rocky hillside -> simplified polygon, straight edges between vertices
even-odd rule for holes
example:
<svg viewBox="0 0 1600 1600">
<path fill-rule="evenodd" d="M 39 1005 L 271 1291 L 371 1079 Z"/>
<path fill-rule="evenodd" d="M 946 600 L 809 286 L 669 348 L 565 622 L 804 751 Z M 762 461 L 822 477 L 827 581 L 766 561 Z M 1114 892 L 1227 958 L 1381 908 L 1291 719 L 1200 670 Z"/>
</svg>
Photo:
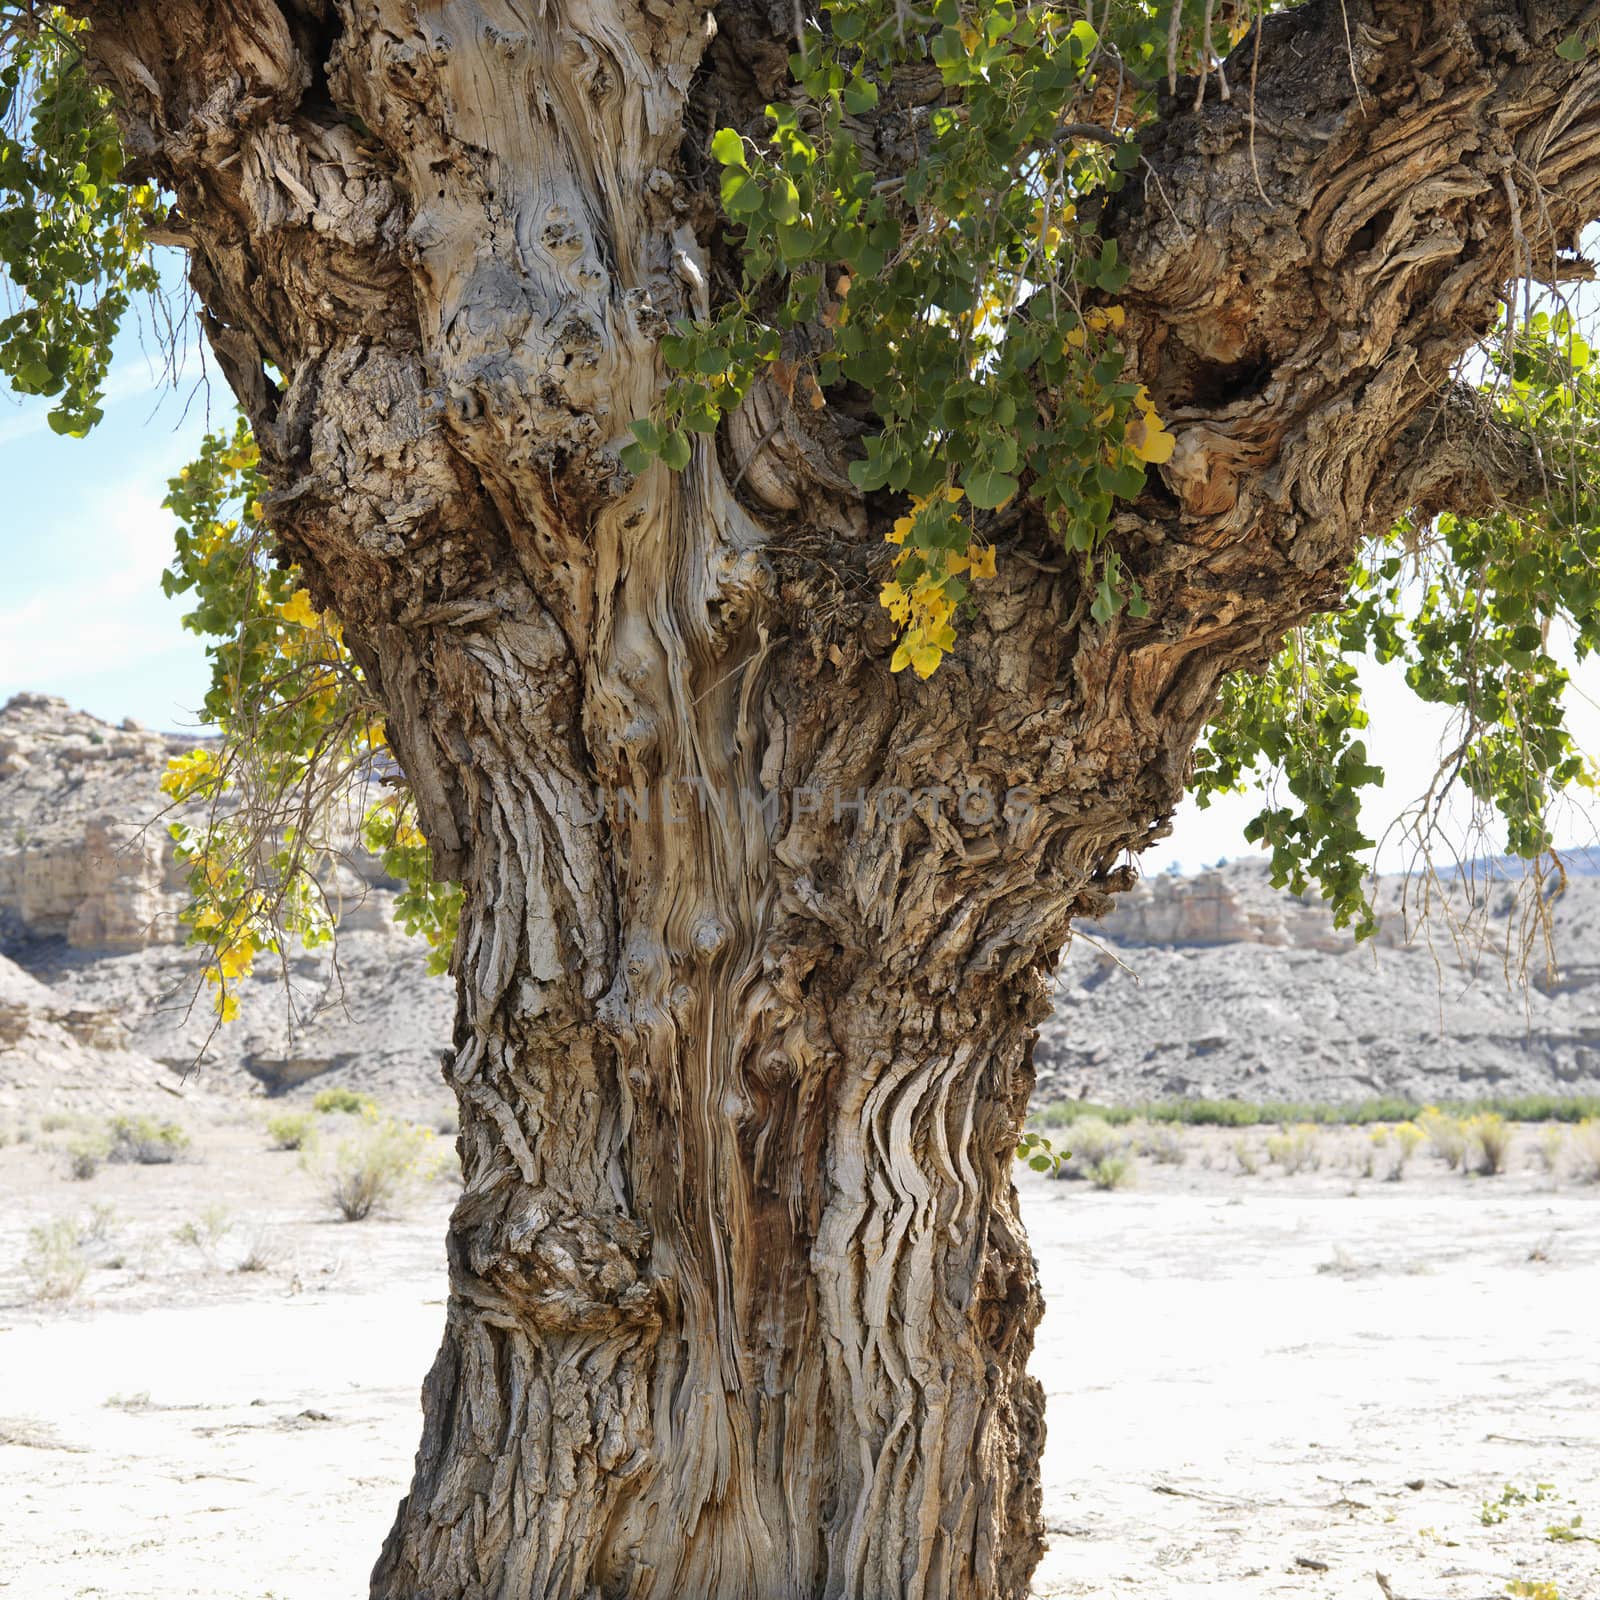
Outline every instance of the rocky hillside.
<svg viewBox="0 0 1600 1600">
<path fill-rule="evenodd" d="M 214 1033 L 207 993 L 197 993 L 197 955 L 184 946 L 182 875 L 167 835 L 159 783 L 167 761 L 195 741 L 145 730 L 130 722 L 112 727 L 47 696 L 18 694 L 0 709 L 0 1090 L 60 1090 L 72 1098 L 186 1083 L 186 1092 L 284 1089 L 313 1077 L 426 1094 L 437 1085 L 437 1052 L 449 1041 L 454 995 L 448 980 L 426 976 L 423 948 L 393 925 L 393 889 L 371 858 L 357 856 L 340 889 L 344 906 L 336 969 L 325 951 L 293 954 L 280 971 L 265 970 L 244 986 L 239 1022 Z"/>
<path fill-rule="evenodd" d="M 1525 926 L 1513 876 L 1493 877 L 1473 890 L 1486 913 L 1471 944 L 1458 948 L 1443 908 L 1409 939 L 1398 881 L 1382 885 L 1380 934 L 1363 946 L 1337 930 L 1321 902 L 1273 891 L 1263 862 L 1244 861 L 1188 878 L 1158 877 L 1138 885 L 1102 923 L 1087 927 L 1062 959 L 1055 1010 L 1037 1049 L 1041 1100 L 1077 1098 L 1119 1103 L 1182 1097 L 1353 1101 L 1385 1093 L 1432 1100 L 1532 1093 L 1600 1093 L 1600 881 L 1581 857 L 1564 891 L 1548 905 L 1557 969 L 1548 975 L 1542 945 L 1534 950 L 1520 983 Z M 1452 898 L 1458 913 L 1467 895 L 1459 888 Z"/>
<path fill-rule="evenodd" d="M 279 1091 L 314 1078 L 421 1096 L 437 1088 L 437 1053 L 449 1040 L 453 997 L 449 981 L 425 976 L 422 948 L 393 926 L 393 886 L 370 858 L 355 857 L 346 881 L 337 970 L 324 953 L 292 955 L 285 973 L 263 972 L 245 987 L 239 1022 L 213 1035 L 206 995 L 196 996 L 196 956 L 182 945 L 182 882 L 160 814 L 164 763 L 193 742 L 126 723 L 114 728 L 43 695 L 17 695 L 0 710 L 0 1093 L 42 1091 L 69 1100 L 175 1087 L 198 1059 L 185 1092 Z M 1084 931 L 1062 959 L 1056 1011 L 1037 1048 L 1041 1099 L 1078 1098 L 1123 1102 L 1191 1095 L 1330 1100 L 1392 1092 L 1441 1099 L 1496 1093 L 1600 1093 L 1600 877 L 1575 877 L 1552 909 L 1560 973 L 1523 990 L 1508 987 L 1497 949 L 1464 962 L 1436 923 L 1434 946 L 1406 942 L 1393 884 L 1380 940 L 1358 949 L 1318 903 L 1273 892 L 1262 864 L 1243 862 L 1190 878 L 1155 877 L 1122 898 L 1113 916 Z M 1491 927 L 1503 941 L 1513 892 L 1507 884 L 1491 888 Z"/>
</svg>

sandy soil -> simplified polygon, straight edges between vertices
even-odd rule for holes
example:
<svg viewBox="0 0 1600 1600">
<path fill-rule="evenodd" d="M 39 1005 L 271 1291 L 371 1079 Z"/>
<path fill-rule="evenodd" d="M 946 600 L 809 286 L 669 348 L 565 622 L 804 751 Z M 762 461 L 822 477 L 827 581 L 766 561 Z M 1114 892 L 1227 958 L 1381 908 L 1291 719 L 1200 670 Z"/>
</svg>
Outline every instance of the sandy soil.
<svg viewBox="0 0 1600 1600">
<path fill-rule="evenodd" d="M 1045 1511 L 1052 1545 L 1037 1579 L 1038 1596 L 1381 1598 L 1376 1571 L 1406 1600 L 1487 1600 L 1515 1581 L 1555 1584 L 1560 1600 L 1600 1600 L 1600 1546 L 1546 1533 L 1582 1514 L 1600 1532 L 1600 1192 L 1533 1171 L 1530 1134 L 1505 1177 L 1468 1180 L 1419 1155 L 1401 1184 L 1358 1177 L 1362 1135 L 1329 1135 L 1321 1172 L 1240 1174 L 1225 1155 L 1233 1135 L 1187 1133 L 1188 1164 L 1144 1167 L 1127 1193 L 1025 1177 L 1025 1204 L 1050 1303 L 1034 1365 L 1050 1396 Z M 260 1108 L 176 1108 L 194 1133 L 193 1160 L 166 1167 L 108 1166 L 86 1183 L 65 1176 L 62 1127 L 0 1148 L 0 1596 L 345 1600 L 358 1596 L 407 1476 L 417 1431 L 417 1391 L 441 1327 L 447 1181 L 428 1183 L 399 1217 L 334 1223 L 317 1178 L 292 1155 L 267 1151 Z M 30 1226 L 75 1218 L 92 1271 L 72 1299 L 41 1302 L 22 1267 Z"/>
</svg>

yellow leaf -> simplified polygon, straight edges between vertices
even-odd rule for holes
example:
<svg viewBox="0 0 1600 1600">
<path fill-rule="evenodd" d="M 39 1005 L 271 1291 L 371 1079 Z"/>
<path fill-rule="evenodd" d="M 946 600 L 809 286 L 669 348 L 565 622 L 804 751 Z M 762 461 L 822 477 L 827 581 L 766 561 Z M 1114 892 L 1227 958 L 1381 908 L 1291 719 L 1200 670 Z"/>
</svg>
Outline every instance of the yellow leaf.
<svg viewBox="0 0 1600 1600">
<path fill-rule="evenodd" d="M 1152 413 L 1130 424 L 1124 437 L 1133 454 L 1146 463 L 1163 464 L 1171 459 L 1175 446 L 1175 437 L 1165 430 L 1157 417 Z"/>
<path fill-rule="evenodd" d="M 976 546 L 969 547 L 968 555 L 971 563 L 971 571 L 975 578 L 984 579 L 994 577 L 996 572 L 995 558 L 996 554 L 994 545 L 990 545 L 984 548 L 981 555 L 974 557 L 973 552 Z"/>
<path fill-rule="evenodd" d="M 903 640 L 895 651 L 891 661 L 891 672 L 898 673 L 903 670 L 911 661 L 910 647 Z"/>
<path fill-rule="evenodd" d="M 902 545 L 912 529 L 914 518 L 907 516 L 902 516 L 895 521 L 891 530 L 886 536 L 887 542 L 896 545 Z"/>
<path fill-rule="evenodd" d="M 927 680 L 937 668 L 942 657 L 942 650 L 934 643 L 923 643 L 913 648 L 910 653 L 911 663 L 919 678 Z"/>
<path fill-rule="evenodd" d="M 306 628 L 315 627 L 319 620 L 319 614 L 311 604 L 308 592 L 302 589 L 294 591 L 289 600 L 277 606 L 278 615 L 286 622 Z"/>
<path fill-rule="evenodd" d="M 216 965 L 223 978 L 232 979 L 247 975 L 252 970 L 255 952 L 253 945 L 247 935 L 217 952 Z"/>
</svg>

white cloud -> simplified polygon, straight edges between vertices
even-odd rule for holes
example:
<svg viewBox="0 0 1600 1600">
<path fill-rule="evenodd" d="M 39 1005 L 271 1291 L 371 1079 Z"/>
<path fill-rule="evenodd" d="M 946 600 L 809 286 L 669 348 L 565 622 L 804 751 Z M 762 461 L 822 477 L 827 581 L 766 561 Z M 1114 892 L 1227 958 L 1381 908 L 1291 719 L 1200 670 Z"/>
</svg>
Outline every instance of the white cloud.
<svg viewBox="0 0 1600 1600">
<path fill-rule="evenodd" d="M 74 498 L 73 528 L 40 529 L 33 537 L 69 539 L 89 546 L 96 559 L 70 575 L 40 584 L 14 603 L 0 603 L 0 695 L 24 688 L 61 693 L 69 684 L 103 674 L 125 672 L 158 658 L 190 651 L 179 625 L 182 606 L 161 594 L 160 574 L 172 556 L 173 518 L 160 504 L 162 493 L 144 471 L 136 479 L 95 489 Z"/>
</svg>

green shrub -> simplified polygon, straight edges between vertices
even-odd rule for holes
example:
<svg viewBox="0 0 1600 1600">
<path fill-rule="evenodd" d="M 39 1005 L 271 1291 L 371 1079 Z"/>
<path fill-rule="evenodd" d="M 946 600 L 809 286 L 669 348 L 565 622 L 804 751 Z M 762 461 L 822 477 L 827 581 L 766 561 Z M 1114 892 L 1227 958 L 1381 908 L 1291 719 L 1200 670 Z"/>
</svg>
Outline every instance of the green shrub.
<svg viewBox="0 0 1600 1600">
<path fill-rule="evenodd" d="M 1127 1138 L 1104 1119 L 1094 1116 L 1076 1119 L 1063 1133 L 1060 1142 L 1068 1148 L 1058 1155 L 1054 1176 L 1069 1179 L 1089 1179 L 1095 1167 L 1105 1160 L 1120 1155 L 1126 1147 Z"/>
<path fill-rule="evenodd" d="M 268 1119 L 265 1125 L 272 1149 L 284 1151 L 298 1151 L 314 1147 L 317 1137 L 317 1127 L 315 1116 L 310 1112 L 285 1113 Z"/>
<path fill-rule="evenodd" d="M 357 1134 L 340 1142 L 328 1174 L 328 1191 L 334 1207 L 346 1222 L 366 1219 L 374 1210 L 395 1206 L 418 1179 L 429 1175 L 437 1161 L 433 1131 L 391 1118 L 380 1118 L 374 1109 L 364 1110 Z"/>
<path fill-rule="evenodd" d="M 176 1161 L 190 1146 L 190 1137 L 178 1124 L 149 1117 L 117 1117 L 112 1120 L 109 1160 L 120 1163 L 155 1164 L 169 1164 Z"/>
<path fill-rule="evenodd" d="M 360 1115 L 368 1111 L 377 1111 L 376 1102 L 372 1097 L 344 1087 L 329 1087 L 318 1092 L 313 1099 L 313 1111 L 326 1114 L 339 1113 Z"/>
<path fill-rule="evenodd" d="M 1088 1169 L 1087 1177 L 1095 1189 L 1105 1191 L 1120 1190 L 1132 1186 L 1135 1178 L 1135 1163 L 1131 1156 L 1122 1154 L 1105 1156 Z"/>
<path fill-rule="evenodd" d="M 1040 1108 L 1032 1119 L 1040 1128 L 1063 1128 L 1090 1116 L 1117 1127 L 1132 1121 L 1240 1128 L 1276 1125 L 1361 1126 L 1419 1121 L 1426 1110 L 1440 1111 L 1404 1097 L 1380 1096 L 1358 1102 L 1338 1103 L 1258 1102 L 1230 1099 L 1187 1099 L 1132 1106 L 1109 1106 L 1083 1101 L 1060 1102 Z M 1485 1112 L 1497 1113 L 1510 1122 L 1580 1122 L 1586 1118 L 1600 1118 L 1600 1096 L 1532 1096 L 1494 1097 L 1451 1104 L 1443 1109 L 1460 1120 Z"/>
<path fill-rule="evenodd" d="M 1513 1132 L 1503 1116 L 1491 1111 L 1474 1116 L 1465 1126 L 1470 1148 L 1472 1169 L 1480 1175 L 1490 1176 L 1502 1174 L 1508 1165 L 1513 1139 Z"/>
<path fill-rule="evenodd" d="M 1251 1142 L 1242 1135 L 1232 1140 L 1231 1149 L 1242 1173 L 1253 1176 L 1259 1172 L 1259 1157 Z"/>
<path fill-rule="evenodd" d="M 102 1163 L 108 1157 L 111 1148 L 110 1141 L 103 1135 L 87 1135 L 72 1141 L 67 1148 L 67 1168 L 69 1176 L 76 1181 L 85 1181 L 95 1178 Z"/>
<path fill-rule="evenodd" d="M 23 1269 L 29 1281 L 34 1298 L 41 1300 L 63 1300 L 71 1298 L 81 1287 L 89 1269 L 82 1248 L 82 1236 L 78 1225 L 68 1219 L 55 1219 L 29 1228 L 29 1247 L 23 1259 Z"/>
</svg>

